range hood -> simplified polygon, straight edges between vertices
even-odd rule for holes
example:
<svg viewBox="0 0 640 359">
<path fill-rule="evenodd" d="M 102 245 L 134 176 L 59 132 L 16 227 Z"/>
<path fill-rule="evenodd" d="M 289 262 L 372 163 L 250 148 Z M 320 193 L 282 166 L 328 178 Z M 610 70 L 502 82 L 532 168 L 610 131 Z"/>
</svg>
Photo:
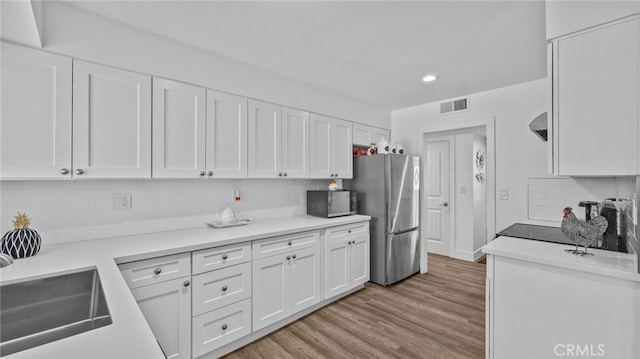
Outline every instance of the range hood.
<svg viewBox="0 0 640 359">
<path fill-rule="evenodd" d="M 530 130 L 536 134 L 541 140 L 546 142 L 548 138 L 547 123 L 547 112 L 545 112 L 535 118 L 529 125 Z"/>
</svg>

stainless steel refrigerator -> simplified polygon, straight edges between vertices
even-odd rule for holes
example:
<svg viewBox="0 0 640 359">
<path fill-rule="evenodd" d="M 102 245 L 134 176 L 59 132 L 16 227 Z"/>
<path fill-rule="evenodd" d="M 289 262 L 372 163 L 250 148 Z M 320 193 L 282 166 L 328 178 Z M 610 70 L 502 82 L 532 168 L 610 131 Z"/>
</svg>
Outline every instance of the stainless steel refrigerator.
<svg viewBox="0 0 640 359">
<path fill-rule="evenodd" d="M 419 189 L 420 179 L 419 158 L 415 156 L 392 154 L 379 154 L 377 155 L 354 157 L 354 177 L 351 187 L 357 192 L 358 204 L 358 212 L 372 217 L 370 224 L 371 246 L 370 255 L 371 281 L 383 285 L 390 285 L 419 271 L 419 233 Z"/>
</svg>

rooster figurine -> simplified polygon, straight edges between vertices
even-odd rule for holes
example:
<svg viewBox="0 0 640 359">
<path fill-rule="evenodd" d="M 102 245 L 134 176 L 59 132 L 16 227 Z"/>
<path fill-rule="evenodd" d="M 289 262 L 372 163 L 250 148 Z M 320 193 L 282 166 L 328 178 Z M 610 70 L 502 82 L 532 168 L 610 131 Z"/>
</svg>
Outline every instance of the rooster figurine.
<svg viewBox="0 0 640 359">
<path fill-rule="evenodd" d="M 561 225 L 561 231 L 567 238 L 576 243 L 576 249 L 565 250 L 568 252 L 582 256 L 587 255 L 593 255 L 593 253 L 587 253 L 587 247 L 593 243 L 597 243 L 597 239 L 602 237 L 608 226 L 608 221 L 603 216 L 595 216 L 590 220 L 585 222 L 579 221 L 573 212 L 571 207 L 567 207 L 563 209 L 564 216 Z M 578 249 L 578 245 L 584 247 L 584 251 Z"/>
</svg>

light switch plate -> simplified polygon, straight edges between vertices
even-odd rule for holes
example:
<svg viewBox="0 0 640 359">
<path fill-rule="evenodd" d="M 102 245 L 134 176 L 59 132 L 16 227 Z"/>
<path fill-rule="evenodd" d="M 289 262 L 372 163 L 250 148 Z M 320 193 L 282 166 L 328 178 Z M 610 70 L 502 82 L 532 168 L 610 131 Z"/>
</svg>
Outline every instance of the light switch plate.
<svg viewBox="0 0 640 359">
<path fill-rule="evenodd" d="M 499 199 L 502 200 L 508 200 L 509 196 L 509 192 L 508 189 L 500 189 L 499 192 L 500 196 Z"/>
</svg>

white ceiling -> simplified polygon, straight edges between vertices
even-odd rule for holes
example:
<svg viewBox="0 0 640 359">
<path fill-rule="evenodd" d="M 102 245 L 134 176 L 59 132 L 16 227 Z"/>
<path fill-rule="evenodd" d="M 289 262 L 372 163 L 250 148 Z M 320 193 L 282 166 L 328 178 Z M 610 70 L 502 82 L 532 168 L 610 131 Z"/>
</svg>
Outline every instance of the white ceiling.
<svg viewBox="0 0 640 359">
<path fill-rule="evenodd" d="M 357 97 L 390 109 L 403 108 L 546 77 L 546 53 L 544 1 L 534 1 L 378 1 L 374 2 L 352 1 L 259 1 L 255 2 L 205 1 L 84 1 L 70 2 L 73 6 L 289 77 L 331 91 Z M 420 79 L 428 73 L 437 73 L 441 78 L 434 83 L 424 84 Z"/>
</svg>

